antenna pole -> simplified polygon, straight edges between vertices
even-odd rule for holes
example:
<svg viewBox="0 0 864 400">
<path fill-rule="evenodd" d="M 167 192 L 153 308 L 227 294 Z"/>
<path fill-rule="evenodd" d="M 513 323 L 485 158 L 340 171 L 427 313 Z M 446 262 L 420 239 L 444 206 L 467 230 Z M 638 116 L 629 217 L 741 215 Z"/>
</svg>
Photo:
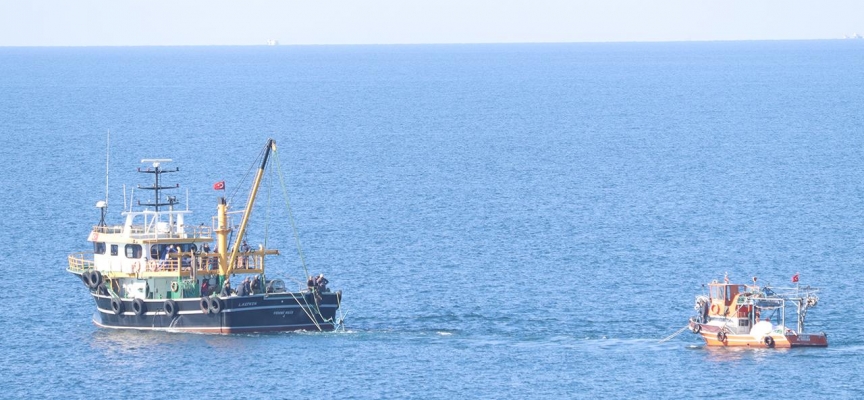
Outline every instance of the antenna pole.
<svg viewBox="0 0 864 400">
<path fill-rule="evenodd" d="M 105 189 L 105 201 L 107 207 L 108 201 L 109 177 L 109 171 L 110 149 L 110 128 L 107 132 L 106 155 L 106 174 L 105 181 L 106 179 Z"/>
</svg>

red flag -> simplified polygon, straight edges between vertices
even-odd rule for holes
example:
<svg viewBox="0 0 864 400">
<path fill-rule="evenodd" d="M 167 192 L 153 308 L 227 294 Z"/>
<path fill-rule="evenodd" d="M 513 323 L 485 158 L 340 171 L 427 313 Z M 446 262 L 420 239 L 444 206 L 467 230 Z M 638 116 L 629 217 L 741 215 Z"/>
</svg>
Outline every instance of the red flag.
<svg viewBox="0 0 864 400">
<path fill-rule="evenodd" d="M 213 189 L 216 190 L 225 190 L 225 180 L 217 182 L 213 185 Z"/>
<path fill-rule="evenodd" d="M 797 283 L 799 280 L 799 275 L 797 272 L 792 278 L 792 282 L 795 283 Z"/>
</svg>

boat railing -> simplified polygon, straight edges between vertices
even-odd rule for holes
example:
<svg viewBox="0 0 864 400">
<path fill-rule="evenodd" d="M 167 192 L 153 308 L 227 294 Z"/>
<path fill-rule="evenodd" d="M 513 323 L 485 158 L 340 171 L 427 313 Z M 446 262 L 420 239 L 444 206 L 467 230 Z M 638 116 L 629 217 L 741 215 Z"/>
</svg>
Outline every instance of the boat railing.
<svg viewBox="0 0 864 400">
<path fill-rule="evenodd" d="M 105 273 L 134 276 L 190 276 L 194 265 L 197 274 L 213 274 L 218 273 L 219 253 L 196 253 L 186 252 L 176 254 L 167 259 L 138 261 L 131 261 L 131 271 L 127 269 L 123 272 L 117 271 L 112 272 L 106 271 Z M 234 273 L 263 273 L 264 263 L 264 255 L 279 254 L 277 249 L 243 252 L 239 253 Z M 68 272 L 81 273 L 89 269 L 95 269 L 95 263 L 92 252 L 79 252 L 68 255 Z"/>
<path fill-rule="evenodd" d="M 820 288 L 815 288 L 808 286 L 802 287 L 774 287 L 766 288 L 772 291 L 774 296 L 785 299 L 789 300 L 793 300 L 797 298 L 807 297 L 809 295 L 814 295 L 820 291 Z"/>
<path fill-rule="evenodd" d="M 75 273 L 81 273 L 86 270 L 94 268 L 95 264 L 94 260 L 92 258 L 92 253 L 83 252 L 79 252 L 68 255 L 68 261 L 69 265 L 67 271 Z"/>
<path fill-rule="evenodd" d="M 202 226 L 197 226 L 192 229 L 192 233 L 193 237 L 204 237 L 208 238 L 212 237 L 212 228 L 208 226 L 200 225 Z"/>
<path fill-rule="evenodd" d="M 194 238 L 207 239 L 212 238 L 212 228 L 206 225 L 192 226 L 186 226 L 181 229 L 170 229 L 165 231 L 161 231 L 150 229 L 146 226 L 142 225 L 133 225 L 129 227 L 128 234 L 139 239 L 177 238 L 185 238 L 190 237 Z M 102 234 L 120 234 L 124 232 L 124 227 L 120 225 L 110 226 L 97 226 L 93 226 L 93 231 Z"/>
<path fill-rule="evenodd" d="M 253 251 L 243 252 L 238 253 L 236 265 L 234 270 L 252 270 L 263 269 L 263 255 L 261 252 Z"/>
<path fill-rule="evenodd" d="M 93 231 L 98 233 L 107 234 L 118 234 L 123 232 L 123 225 L 97 225 L 93 227 Z"/>
<path fill-rule="evenodd" d="M 147 261 L 143 268 L 133 268 L 135 273 L 157 273 L 158 275 L 173 274 L 182 275 L 190 273 L 194 266 L 197 271 L 203 273 L 218 272 L 219 258 L 219 253 L 199 253 L 183 252 L 174 254 L 167 259 Z M 264 263 L 263 258 L 263 254 L 279 254 L 274 250 L 265 251 L 252 251 L 239 253 L 234 273 L 258 272 L 262 272 Z"/>
</svg>

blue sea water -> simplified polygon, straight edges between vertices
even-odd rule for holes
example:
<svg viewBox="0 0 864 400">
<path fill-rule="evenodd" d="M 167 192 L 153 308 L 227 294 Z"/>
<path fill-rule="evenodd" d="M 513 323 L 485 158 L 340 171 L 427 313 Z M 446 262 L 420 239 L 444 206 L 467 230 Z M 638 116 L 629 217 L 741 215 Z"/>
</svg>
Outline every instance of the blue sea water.
<svg viewBox="0 0 864 400">
<path fill-rule="evenodd" d="M 104 48 L 0 48 L 0 232 L 5 250 L 0 255 L 1 398 L 174 397 L 323 398 L 698 398 L 768 396 L 782 398 L 864 398 L 864 348 L 861 291 L 864 279 L 864 41 L 795 41 L 702 43 Z M 268 137 L 276 140 L 307 265 L 344 292 L 345 332 L 218 336 L 104 330 L 90 323 L 94 308 L 83 284 L 65 271 L 67 254 L 88 250 L 87 233 L 100 217 L 94 203 L 104 198 L 106 135 L 110 129 L 109 219 L 119 222 L 124 185 L 147 184 L 133 172 L 143 158 L 172 158 L 181 172 L 170 177 L 188 191 L 194 221 L 209 223 L 215 208 L 214 181 L 239 182 Z M 803 284 L 821 287 L 821 303 L 808 314 L 811 330 L 829 333 L 829 349 L 755 350 L 709 349 L 689 331 L 660 344 L 659 340 L 684 327 L 703 284 L 726 274 L 740 283 L 755 277 L 782 286 L 797 272 Z M 271 233 L 284 234 L 283 253 L 269 269 L 295 277 L 303 275 L 285 219 Z"/>
</svg>

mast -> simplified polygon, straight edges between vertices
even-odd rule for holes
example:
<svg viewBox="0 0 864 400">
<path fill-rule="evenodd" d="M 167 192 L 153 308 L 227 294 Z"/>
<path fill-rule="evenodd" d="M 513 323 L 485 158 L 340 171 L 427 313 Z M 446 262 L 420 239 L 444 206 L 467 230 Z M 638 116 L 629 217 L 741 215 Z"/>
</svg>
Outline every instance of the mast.
<svg viewBox="0 0 864 400">
<path fill-rule="evenodd" d="M 150 173 L 155 175 L 155 186 L 138 186 L 139 189 L 152 190 L 155 192 L 153 203 L 142 203 L 138 201 L 138 206 L 147 206 L 154 207 L 156 212 L 158 212 L 160 206 L 166 206 L 173 207 L 177 202 L 175 197 L 169 197 L 167 202 L 160 202 L 160 191 L 163 190 L 179 188 L 179 184 L 175 184 L 175 186 L 160 186 L 159 182 L 161 173 L 179 172 L 179 168 L 172 169 L 164 169 L 161 167 L 161 163 L 166 162 L 171 162 L 171 159 L 142 159 L 141 163 L 152 162 L 154 169 L 148 168 L 145 170 L 138 168 L 138 173 Z"/>
<path fill-rule="evenodd" d="M 95 206 L 100 209 L 100 221 L 97 226 L 101 229 L 106 226 L 105 217 L 108 205 L 109 183 L 110 140 L 110 130 L 108 130 L 107 140 L 106 145 L 106 157 L 105 188 L 105 195 L 104 200 L 98 201 Z M 124 202 L 125 200 L 125 193 L 124 195 Z"/>
<path fill-rule="evenodd" d="M 110 128 L 107 132 L 106 147 L 106 162 L 105 185 L 105 208 L 107 208 L 109 189 L 109 178 L 110 144 Z"/>
<path fill-rule="evenodd" d="M 215 232 L 217 236 L 217 251 L 219 255 L 219 275 L 224 277 L 228 275 L 227 272 L 228 267 L 226 255 L 227 251 L 227 245 L 228 235 L 230 232 L 227 221 L 227 203 L 225 197 L 220 197 L 218 206 L 217 207 L 217 228 Z M 224 282 L 221 279 L 220 284 Z"/>
<path fill-rule="evenodd" d="M 260 184 L 264 174 L 271 150 L 275 150 L 275 143 L 273 139 L 269 139 L 265 147 L 263 159 L 261 164 L 256 174 L 249 197 L 247 201 L 238 233 L 235 239 L 233 249 L 230 256 L 227 261 L 227 266 L 223 271 L 220 264 L 220 274 L 227 276 L 231 274 L 235 268 L 237 256 L 240 245 L 244 238 L 246 229 L 254 204 Z M 220 214 L 219 216 L 221 224 L 222 213 L 222 206 L 220 203 Z"/>
</svg>

